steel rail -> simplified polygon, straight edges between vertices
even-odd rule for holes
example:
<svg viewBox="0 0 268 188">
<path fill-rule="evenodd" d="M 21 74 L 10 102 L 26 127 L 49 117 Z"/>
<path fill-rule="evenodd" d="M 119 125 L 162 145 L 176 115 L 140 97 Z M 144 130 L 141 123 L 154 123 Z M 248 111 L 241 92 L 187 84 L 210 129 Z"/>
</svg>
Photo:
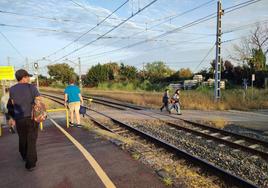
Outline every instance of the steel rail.
<svg viewBox="0 0 268 188">
<path fill-rule="evenodd" d="M 252 183 L 241 178 L 219 167 L 218 167 L 212 163 L 188 153 L 184 150 L 180 149 L 174 145 L 166 142 L 165 140 L 156 137 L 150 134 L 133 127 L 128 124 L 109 116 L 105 114 L 89 108 L 87 107 L 88 110 L 91 110 L 104 116 L 110 119 L 122 127 L 127 129 L 135 133 L 143 138 L 152 142 L 164 148 L 169 151 L 186 159 L 199 166 L 201 166 L 209 170 L 210 171 L 215 173 L 229 184 L 235 185 L 239 187 L 248 188 L 253 188 L 251 187 L 257 188 L 257 186 Z M 45 97 L 49 98 L 50 99 L 57 98 L 60 100 L 64 100 L 61 98 L 50 95 L 50 97 L 46 95 Z M 59 101 L 55 100 L 53 101 L 60 103 Z M 105 125 L 101 126 L 105 128 Z"/>
<path fill-rule="evenodd" d="M 252 142 L 263 145 L 263 146 L 268 147 L 268 142 L 254 138 L 239 134 L 228 131 L 214 127 L 209 126 L 201 123 L 199 123 L 181 118 L 170 115 L 162 114 L 157 112 L 153 112 L 162 116 L 172 117 L 171 118 L 180 120 L 186 123 L 192 124 L 194 126 L 199 127 L 213 131 L 218 132 L 223 135 L 235 137 L 240 139 L 244 139 L 245 141 Z M 138 110 L 147 109 L 138 106 L 136 107 L 132 105 L 128 104 L 123 104 L 123 103 L 110 101 L 103 99 L 92 97 L 95 103 L 96 102 L 102 101 L 111 103 L 111 104 L 123 106 L 132 109 Z M 86 98 L 88 97 L 86 96 L 82 96 Z M 141 113 L 144 115 L 147 115 L 143 113 Z M 135 113 L 139 113 L 141 112 L 137 112 Z M 104 104 L 106 103 L 101 103 Z"/>
<path fill-rule="evenodd" d="M 246 152 L 250 153 L 253 155 L 257 155 L 261 157 L 266 160 L 268 160 L 268 153 L 257 149 L 253 148 L 237 143 L 234 141 L 230 141 L 226 139 L 215 136 L 217 135 L 212 135 L 204 132 L 189 128 L 180 125 L 180 124 L 167 121 L 155 116 L 143 113 L 139 111 L 135 111 L 133 112 L 137 113 L 151 117 L 163 122 L 172 127 L 178 130 L 182 130 L 205 138 L 207 139 L 211 139 L 219 143 L 221 143 L 229 146 L 235 149 L 239 149 Z M 239 139 L 242 138 L 246 141 L 251 143 L 256 144 L 255 139 L 250 138 L 245 136 L 239 135 Z M 183 122 L 185 122 L 192 125 L 201 127 L 206 129 L 208 128 L 205 128 L 210 126 L 202 125 L 204 126 L 199 126 L 199 124 L 193 124 L 193 122 L 187 120 Z M 109 102 L 105 100 L 101 102 L 101 99 L 97 99 L 99 104 L 106 105 L 112 107 L 115 105 L 106 104 Z M 226 135 L 231 136 L 235 138 L 237 141 L 236 136 L 229 134 L 229 131 L 223 131 L 225 136 Z M 221 129 L 213 128 L 214 132 L 219 133 Z M 258 142 L 256 143 L 261 143 L 264 141 L 257 140 Z M 116 104 L 115 101 L 110 103 Z M 85 98 L 87 97 L 82 96 Z M 114 107 L 117 108 L 118 110 L 118 107 Z M 117 104 L 117 105 L 121 105 L 119 104 Z M 94 102 L 94 97 L 93 100 Z"/>
</svg>

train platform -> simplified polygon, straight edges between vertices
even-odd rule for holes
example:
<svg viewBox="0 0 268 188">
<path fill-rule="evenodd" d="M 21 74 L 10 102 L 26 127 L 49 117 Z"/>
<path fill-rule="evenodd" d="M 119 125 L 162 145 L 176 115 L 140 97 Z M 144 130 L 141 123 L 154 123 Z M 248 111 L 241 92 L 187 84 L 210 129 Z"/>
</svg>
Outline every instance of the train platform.
<svg viewBox="0 0 268 188">
<path fill-rule="evenodd" d="M 32 187 L 45 188 L 63 188 L 67 187 L 73 188 L 77 187 L 81 188 L 86 187 L 98 188 L 105 187 L 111 187 L 146 188 L 150 187 L 157 188 L 165 187 L 153 170 L 136 161 L 126 152 L 122 150 L 107 140 L 98 137 L 94 134 L 83 128 L 65 128 L 65 124 L 63 119 L 56 119 L 57 123 L 60 127 L 55 126 L 49 119 L 45 122 L 43 131 L 39 131 L 37 146 L 38 160 L 36 170 L 29 172 L 24 167 L 24 163 L 18 151 L 18 135 L 9 133 L 7 128 L 3 128 L 3 134 L 0 138 L 0 187 L 17 188 L 17 187 L 26 188 Z"/>
</svg>

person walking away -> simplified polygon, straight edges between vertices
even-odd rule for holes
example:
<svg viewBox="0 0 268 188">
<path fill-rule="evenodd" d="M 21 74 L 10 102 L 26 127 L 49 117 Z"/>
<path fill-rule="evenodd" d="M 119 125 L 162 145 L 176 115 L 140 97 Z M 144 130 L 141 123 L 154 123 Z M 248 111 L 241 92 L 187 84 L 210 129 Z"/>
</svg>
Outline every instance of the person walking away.
<svg viewBox="0 0 268 188">
<path fill-rule="evenodd" d="M 169 113 L 169 98 L 170 100 L 169 93 L 169 89 L 165 89 L 164 96 L 163 94 L 162 101 L 163 105 L 162 106 L 160 109 L 161 113 L 163 109 L 164 108 L 164 106 Z"/>
<path fill-rule="evenodd" d="M 38 126 L 39 124 L 32 119 L 32 108 L 35 100 L 41 100 L 40 95 L 36 87 L 29 83 L 31 75 L 25 69 L 21 69 L 15 72 L 15 76 L 18 82 L 18 83 L 10 88 L 10 97 L 14 110 L 13 118 L 14 118 L 16 125 L 17 131 L 19 138 L 19 151 L 22 157 L 25 162 L 25 168 L 30 171 L 34 170 L 37 160 L 37 154 L 36 145 L 38 134 Z"/>
<path fill-rule="evenodd" d="M 1 98 L 1 110 L 4 114 L 5 116 L 5 123 L 3 123 L 9 126 L 9 132 L 13 134 L 15 133 L 14 125 L 15 127 L 14 121 L 11 117 L 8 112 L 8 105 L 10 105 L 9 94 L 9 88 L 7 88 L 5 89 L 5 93 Z"/>
<path fill-rule="evenodd" d="M 64 93 L 65 107 L 67 107 L 68 105 L 70 112 L 70 120 L 71 118 L 70 126 L 76 126 L 80 128 L 81 126 L 82 128 L 81 123 L 79 109 L 80 111 L 80 105 L 83 105 L 83 99 L 79 87 L 74 84 L 75 82 L 75 80 L 73 79 L 70 80 L 70 85 L 68 85 L 65 89 Z M 76 120 L 76 124 L 74 124 L 74 112 L 75 114 Z"/>
<path fill-rule="evenodd" d="M 180 96 L 180 91 L 178 88 L 175 92 L 175 93 L 172 98 L 172 105 L 170 109 L 170 114 L 173 108 L 176 110 L 176 111 L 178 115 L 182 115 L 180 105 L 181 107 Z"/>
</svg>

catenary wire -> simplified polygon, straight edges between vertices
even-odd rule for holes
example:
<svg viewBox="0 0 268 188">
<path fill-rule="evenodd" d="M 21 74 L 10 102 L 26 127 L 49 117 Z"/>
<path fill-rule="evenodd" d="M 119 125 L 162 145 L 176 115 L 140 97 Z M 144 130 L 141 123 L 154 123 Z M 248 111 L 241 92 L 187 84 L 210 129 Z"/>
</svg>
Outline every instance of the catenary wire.
<svg viewBox="0 0 268 188">
<path fill-rule="evenodd" d="M 133 14 L 125 20 L 121 22 L 117 25 L 111 29 L 106 32 L 96 39 L 90 42 L 89 42 L 82 46 L 73 50 L 67 54 L 53 61 L 56 62 L 76 52 L 80 50 L 97 41 L 111 32 L 122 25 L 129 20 L 147 8 L 156 2 L 158 0 L 154 0 L 152 1 L 142 8 Z"/>
<path fill-rule="evenodd" d="M 207 2 L 206 2 L 202 4 L 198 5 L 195 7 L 185 11 L 179 14 L 175 15 L 176 19 L 177 18 L 184 15 L 192 12 L 209 4 L 214 1 L 209 1 Z M 166 20 L 166 21 L 160 23 L 152 26 L 148 28 L 147 28 L 144 30 L 133 34 L 127 37 L 131 37 L 136 36 L 140 34 L 151 30 L 151 29 L 169 21 L 170 20 Z M 121 40 L 118 40 L 114 42 L 112 43 L 116 43 L 120 41 Z M 158 31 L 161 32 L 165 33 L 167 31 Z M 94 51 L 101 49 L 102 49 L 102 47 L 97 49 Z M 210 34 L 203 34 L 206 35 L 212 35 Z M 108 46 L 110 44 L 109 42 Z"/>
<path fill-rule="evenodd" d="M 95 54 L 86 57 L 91 57 L 101 55 L 118 51 L 129 48 L 145 43 L 149 42 L 153 40 L 170 34 L 176 32 L 180 31 L 184 29 L 189 28 L 196 25 L 207 21 L 217 17 L 216 13 L 213 13 L 206 16 L 189 23 L 185 25 L 174 29 L 166 32 L 162 34 L 155 36 L 149 39 L 145 40 L 129 45 L 123 47 L 108 51 Z M 234 11 L 245 7 L 258 2 L 262 0 L 251 0 L 226 8 L 225 14 L 229 13 Z"/>
<path fill-rule="evenodd" d="M 101 21 L 93 27 L 84 33 L 74 40 L 63 47 L 50 54 L 47 56 L 45 57 L 47 58 L 58 53 L 59 52 L 65 49 L 71 45 L 79 40 L 93 30 L 99 26 L 103 23 L 111 16 L 121 8 L 127 3 L 130 1 L 128 0 L 127 0 L 117 8 L 111 13 L 108 15 Z"/>
<path fill-rule="evenodd" d="M 15 47 L 11 41 L 7 38 L 5 34 L 0 31 L 0 33 L 2 36 L 7 42 L 14 50 L 14 52 L 15 50 L 17 54 L 22 58 L 24 58 L 20 51 Z"/>
</svg>

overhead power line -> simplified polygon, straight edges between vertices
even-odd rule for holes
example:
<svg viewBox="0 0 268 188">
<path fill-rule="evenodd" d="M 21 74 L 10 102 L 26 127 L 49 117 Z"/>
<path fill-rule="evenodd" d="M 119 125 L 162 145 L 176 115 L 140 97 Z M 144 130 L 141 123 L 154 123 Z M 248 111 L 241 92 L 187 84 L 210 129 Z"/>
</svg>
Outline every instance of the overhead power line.
<svg viewBox="0 0 268 188">
<path fill-rule="evenodd" d="M 160 46 L 152 48 L 151 48 L 144 50 L 144 53 L 149 53 L 147 52 L 152 51 L 160 49 L 167 48 L 171 46 L 173 47 L 183 45 L 192 43 L 197 44 L 207 44 L 207 42 L 197 42 L 197 40 L 203 39 L 209 37 L 207 36 L 203 37 L 205 36 L 201 37 L 200 37 L 192 39 L 187 40 L 177 41 L 173 43 L 171 43 L 165 46 Z M 89 58 L 86 57 L 92 57 L 90 56 L 82 56 L 80 57 L 84 59 L 85 57 L 87 61 Z M 99 56 L 99 55 L 95 55 L 98 56 Z M 103 54 L 99 54 L 101 55 Z"/>
<path fill-rule="evenodd" d="M 0 27 L 7 27 L 20 28 L 32 30 L 36 30 L 44 32 L 50 32 L 65 33 L 69 33 L 69 34 L 73 33 L 80 34 L 81 32 L 70 31 L 62 30 L 55 29 L 45 28 L 34 27 L 26 26 L 18 25 L 8 24 L 0 23 Z"/>
<path fill-rule="evenodd" d="M 160 25 L 169 21 L 171 21 L 177 18 L 187 14 L 201 8 L 210 4 L 216 0 L 211 0 L 207 2 L 206 2 L 191 9 L 187 10 L 186 11 L 173 16 L 174 17 L 171 17 L 164 21 L 159 23 L 160 24 L 157 24 L 149 28 L 151 29 Z"/>
<path fill-rule="evenodd" d="M 194 70 L 195 73 L 197 70 L 201 65 L 202 64 L 204 63 L 207 58 L 213 50 L 215 47 L 215 43 L 214 43 L 207 53 L 197 66 Z"/>
<path fill-rule="evenodd" d="M 5 14 L 7 14 L 15 16 L 25 17 L 29 17 L 37 19 L 42 19 L 51 21 L 56 22 L 71 22 L 75 23 L 90 24 L 86 22 L 82 22 L 74 20 L 62 18 L 53 17 L 49 17 L 36 15 L 31 15 L 19 13 L 10 11 L 0 10 L 0 13 Z"/>
<path fill-rule="evenodd" d="M 150 42 L 158 38 L 160 38 L 167 35 L 178 31 L 181 30 L 188 28 L 203 22 L 213 18 L 215 17 L 215 13 L 209 15 L 199 19 L 190 23 L 175 29 L 171 30 L 159 35 L 152 37 L 149 39 L 144 40 L 133 44 L 128 45 L 123 47 L 108 51 L 95 54 L 88 56 L 89 57 L 97 56 L 118 51 L 129 48 L 140 45 L 145 43 Z"/>
<path fill-rule="evenodd" d="M 213 19 L 217 17 L 216 12 L 203 17 L 198 19 L 182 26 L 171 30 L 164 33 L 139 42 L 132 44 L 119 48 L 112 50 L 104 52 L 103 52 L 89 56 L 87 57 L 91 57 L 101 55 L 118 51 L 125 49 L 134 47 L 145 43 L 150 42 L 158 38 L 160 38 L 176 32 L 189 28 L 207 21 Z M 225 9 L 225 14 L 232 12 L 250 5 L 258 2 L 262 0 L 249 0 L 242 3 L 236 4 L 238 5 L 231 6 Z"/>
<path fill-rule="evenodd" d="M 190 9 L 183 12 L 179 14 L 173 15 L 173 17 L 175 16 L 177 18 L 186 14 L 190 13 L 207 5 L 214 1 L 215 0 L 209 1 L 204 3 L 196 6 L 196 7 Z M 169 21 L 170 20 L 167 20 L 152 26 L 148 28 L 146 28 L 142 31 L 135 33 L 127 37 L 131 37 L 136 36 L 142 33 L 149 31 L 156 31 L 151 29 L 158 26 L 161 26 L 159 25 L 163 24 Z M 214 36 L 216 34 L 201 34 L 203 35 L 207 35 L 205 36 L 212 35 Z M 164 33 L 168 31 L 164 31 L 158 30 L 158 32 L 161 32 Z M 114 40 L 111 44 L 114 43 L 116 43 L 120 41 L 121 40 L 117 40 L 117 41 L 114 42 Z M 103 49 L 103 47 L 99 48 L 94 51 L 101 49 Z M 198 33 L 192 33 L 195 35 Z M 180 32 L 182 33 L 181 30 Z M 107 44 L 109 45 L 109 44 L 111 43 Z M 91 51 L 90 53 L 92 53 Z"/>
<path fill-rule="evenodd" d="M 104 22 L 111 16 L 121 8 L 128 2 L 130 1 L 128 0 L 127 0 L 122 4 L 120 6 L 107 16 L 101 21 L 93 27 L 87 31 L 71 42 L 65 46 L 61 48 L 47 56 L 45 57 L 47 58 L 58 53 L 59 52 L 65 49 L 82 38 L 83 37 L 96 28 Z"/>
<path fill-rule="evenodd" d="M 140 9 L 129 17 L 123 21 L 113 28 L 106 32 L 96 39 L 76 49 L 65 55 L 60 58 L 56 59 L 54 62 L 58 61 L 78 51 L 84 48 L 97 41 L 108 34 L 109 33 L 111 32 L 122 25 L 135 16 L 153 4 L 158 0 L 154 0 L 152 1 L 142 8 Z"/>
<path fill-rule="evenodd" d="M 222 33 L 222 34 L 226 34 L 238 31 L 243 30 L 247 28 L 250 28 L 255 25 L 262 23 L 267 23 L 268 21 L 268 20 L 260 20 L 262 21 L 258 21 L 253 23 L 240 26 L 232 28 L 232 29 L 227 30 Z"/>
<path fill-rule="evenodd" d="M 170 21 L 186 14 L 190 12 L 194 12 L 193 11 L 203 7 L 210 4 L 216 0 L 211 0 L 209 1 L 208 1 L 204 3 L 193 8 L 181 13 L 177 14 L 175 14 L 167 16 L 153 20 L 150 21 L 150 23 L 161 21 L 163 20 Z"/>
<path fill-rule="evenodd" d="M 14 50 L 20 57 L 24 58 L 22 54 L 20 52 L 12 43 L 0 30 L 0 33 L 2 36 L 7 42 Z"/>
<path fill-rule="evenodd" d="M 96 14 L 90 10 L 85 6 L 80 4 L 73 0 L 68 0 L 70 1 L 77 6 L 83 9 L 88 12 L 92 13 L 93 14 L 98 18 L 104 18 L 106 17 L 102 16 Z M 123 19 L 111 17 L 107 18 L 109 19 L 122 21 Z"/>
</svg>

